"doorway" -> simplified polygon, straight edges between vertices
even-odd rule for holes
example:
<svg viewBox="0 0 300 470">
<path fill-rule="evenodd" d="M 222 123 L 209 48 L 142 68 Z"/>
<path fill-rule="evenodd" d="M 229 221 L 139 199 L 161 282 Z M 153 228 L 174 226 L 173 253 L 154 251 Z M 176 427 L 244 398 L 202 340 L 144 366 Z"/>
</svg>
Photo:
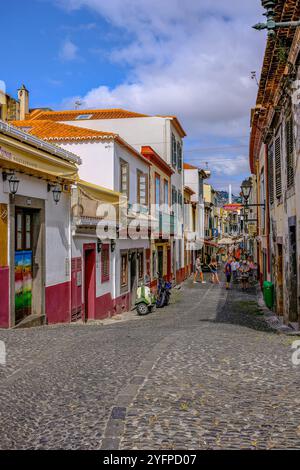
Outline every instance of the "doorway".
<svg viewBox="0 0 300 470">
<path fill-rule="evenodd" d="M 292 322 L 298 322 L 297 301 L 297 249 L 296 226 L 296 222 L 294 217 L 289 218 L 289 285 L 288 289 L 289 295 L 289 320 Z"/>
<path fill-rule="evenodd" d="M 95 266 L 95 260 L 96 256 L 95 247 L 93 244 L 89 245 L 84 245 L 84 320 L 94 319 L 95 315 L 95 307 L 96 289 Z"/>
<path fill-rule="evenodd" d="M 158 268 L 159 276 L 162 277 L 163 277 L 163 247 L 159 246 L 157 249 L 158 263 Z"/>
<path fill-rule="evenodd" d="M 33 229 L 35 211 L 23 208 L 16 208 L 15 213 L 15 243 L 14 266 L 15 296 L 14 302 L 15 306 L 15 324 L 17 324 L 33 313 L 33 277 L 34 279 L 33 264 L 34 253 L 36 246 L 36 242 Z"/>
<path fill-rule="evenodd" d="M 279 315 L 283 315 L 283 248 L 282 244 L 277 244 L 277 255 L 278 253 L 277 260 L 277 280 L 276 299 L 276 313 Z"/>
</svg>

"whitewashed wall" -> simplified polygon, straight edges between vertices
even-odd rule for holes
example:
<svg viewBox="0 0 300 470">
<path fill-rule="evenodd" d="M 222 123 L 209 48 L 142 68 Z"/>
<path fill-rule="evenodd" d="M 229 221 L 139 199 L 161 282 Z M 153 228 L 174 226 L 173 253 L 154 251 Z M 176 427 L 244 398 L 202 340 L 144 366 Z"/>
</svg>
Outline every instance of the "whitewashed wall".
<svg viewBox="0 0 300 470">
<path fill-rule="evenodd" d="M 46 286 L 49 286 L 70 281 L 71 275 L 70 270 L 71 272 L 71 248 L 70 213 L 70 193 L 62 193 L 60 201 L 57 205 L 54 202 L 52 192 L 51 190 L 47 195 L 45 206 L 46 243 L 45 252 L 46 250 Z"/>
</svg>

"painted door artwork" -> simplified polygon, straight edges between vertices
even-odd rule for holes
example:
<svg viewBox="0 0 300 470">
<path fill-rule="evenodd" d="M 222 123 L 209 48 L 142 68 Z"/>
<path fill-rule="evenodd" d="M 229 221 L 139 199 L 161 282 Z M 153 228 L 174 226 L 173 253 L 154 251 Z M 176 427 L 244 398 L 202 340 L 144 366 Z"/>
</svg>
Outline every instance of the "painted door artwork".
<svg viewBox="0 0 300 470">
<path fill-rule="evenodd" d="M 16 211 L 15 251 L 15 322 L 18 323 L 27 316 L 31 314 L 32 300 L 32 265 L 33 261 L 32 242 L 32 214 L 31 212 L 20 209 Z"/>
</svg>

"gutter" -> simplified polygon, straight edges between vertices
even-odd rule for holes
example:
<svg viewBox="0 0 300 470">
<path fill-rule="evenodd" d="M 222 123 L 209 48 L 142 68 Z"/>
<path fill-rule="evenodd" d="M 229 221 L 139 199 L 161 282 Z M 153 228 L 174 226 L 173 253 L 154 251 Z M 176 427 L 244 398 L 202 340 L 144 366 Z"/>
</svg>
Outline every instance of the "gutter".
<svg viewBox="0 0 300 470">
<path fill-rule="evenodd" d="M 46 152 L 50 153 L 67 161 L 75 164 L 80 165 L 82 162 L 81 158 L 70 152 L 55 145 L 49 143 L 15 127 L 0 120 L 0 132 L 4 134 L 26 143 Z"/>
</svg>

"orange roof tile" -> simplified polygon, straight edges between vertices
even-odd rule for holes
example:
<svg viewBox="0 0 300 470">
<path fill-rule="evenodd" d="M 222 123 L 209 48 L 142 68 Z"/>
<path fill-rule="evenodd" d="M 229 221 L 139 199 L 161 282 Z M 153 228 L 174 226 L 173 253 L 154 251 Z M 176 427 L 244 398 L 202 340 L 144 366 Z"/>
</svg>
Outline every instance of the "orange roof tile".
<svg viewBox="0 0 300 470">
<path fill-rule="evenodd" d="M 19 127 L 31 134 L 46 141 L 63 140 L 102 140 L 108 138 L 115 138 L 119 136 L 115 133 L 98 131 L 55 122 L 48 120 L 26 120 L 22 121 L 15 121 L 12 123 L 15 127 Z"/>
<path fill-rule="evenodd" d="M 129 111 L 121 109 L 93 109 L 89 110 L 83 109 L 85 110 L 75 110 L 53 111 L 48 111 L 42 110 L 39 113 L 38 110 L 33 110 L 30 114 L 30 118 L 38 120 L 42 119 L 44 120 L 59 121 L 63 121 L 78 120 L 78 117 L 84 115 L 89 115 L 85 120 L 106 119 L 116 119 L 129 118 L 146 117 L 150 117 L 147 115 Z"/>
<path fill-rule="evenodd" d="M 192 165 L 188 163 L 183 163 L 183 168 L 186 169 L 197 169 L 198 171 L 198 167 Z"/>
<path fill-rule="evenodd" d="M 32 135 L 47 141 L 68 141 L 66 140 L 79 141 L 113 139 L 120 145 L 127 149 L 132 154 L 148 165 L 150 165 L 149 161 L 139 152 L 129 144 L 116 133 L 99 131 L 51 121 L 52 120 L 25 120 L 21 121 L 13 121 L 12 125 L 18 127 Z"/>
<path fill-rule="evenodd" d="M 150 146 L 142 146 L 141 149 L 141 153 L 144 157 L 163 171 L 169 176 L 171 176 L 174 172 L 174 171 L 162 157 Z"/>
</svg>

